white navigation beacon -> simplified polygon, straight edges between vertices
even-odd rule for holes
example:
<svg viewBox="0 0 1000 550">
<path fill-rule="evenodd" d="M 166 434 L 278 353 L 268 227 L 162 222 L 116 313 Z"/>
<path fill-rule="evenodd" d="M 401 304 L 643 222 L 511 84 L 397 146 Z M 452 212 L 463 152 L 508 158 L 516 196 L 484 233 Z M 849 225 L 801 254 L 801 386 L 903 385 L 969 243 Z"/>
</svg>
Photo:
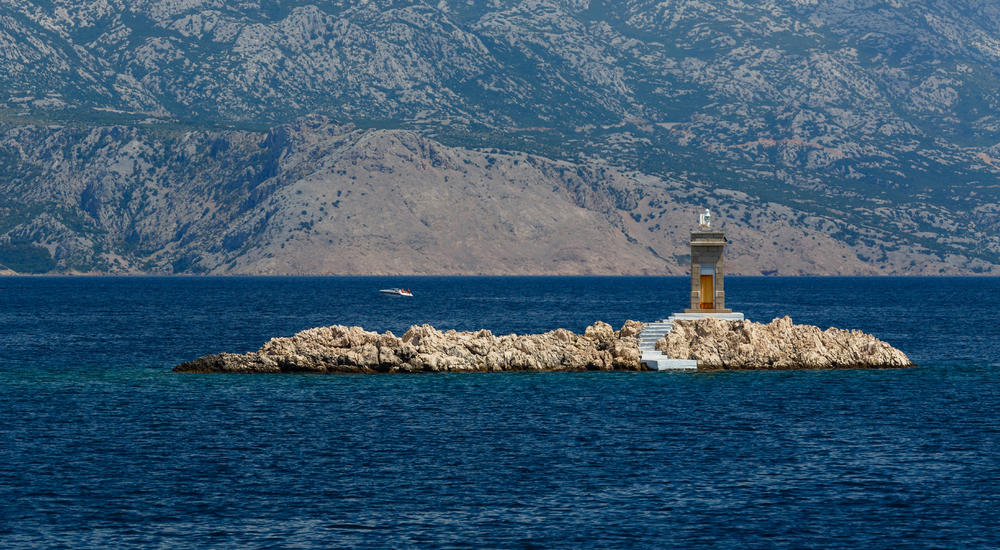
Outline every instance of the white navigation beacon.
<svg viewBox="0 0 1000 550">
<path fill-rule="evenodd" d="M 710 212 L 708 208 L 706 208 L 703 213 L 699 215 L 699 224 L 705 227 L 711 227 L 711 216 Z"/>
</svg>

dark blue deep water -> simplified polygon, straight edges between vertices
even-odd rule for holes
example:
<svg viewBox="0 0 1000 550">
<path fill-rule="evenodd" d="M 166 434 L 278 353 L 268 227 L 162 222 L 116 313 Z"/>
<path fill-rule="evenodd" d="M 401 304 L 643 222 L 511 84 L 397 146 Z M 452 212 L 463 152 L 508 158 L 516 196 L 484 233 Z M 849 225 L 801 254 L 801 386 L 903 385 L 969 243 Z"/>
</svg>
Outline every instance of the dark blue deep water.
<svg viewBox="0 0 1000 550">
<path fill-rule="evenodd" d="M 393 375 L 183 375 L 170 372 L 172 365 L 207 353 L 254 350 L 269 338 L 320 325 L 342 323 L 401 333 L 411 324 L 520 333 L 563 327 L 579 331 L 598 318 L 619 327 L 625 319 L 653 320 L 685 307 L 685 278 L 2 278 L 0 291 L 0 547 L 80 548 L 577 547 L 730 547 L 947 548 L 1000 547 L 1000 279 L 904 278 L 730 278 L 726 279 L 729 305 L 760 322 L 789 313 L 797 322 L 868 330 L 907 352 L 920 367 L 906 370 L 706 373 L 537 373 Z M 377 288 L 410 286 L 414 299 L 380 297 Z"/>
</svg>

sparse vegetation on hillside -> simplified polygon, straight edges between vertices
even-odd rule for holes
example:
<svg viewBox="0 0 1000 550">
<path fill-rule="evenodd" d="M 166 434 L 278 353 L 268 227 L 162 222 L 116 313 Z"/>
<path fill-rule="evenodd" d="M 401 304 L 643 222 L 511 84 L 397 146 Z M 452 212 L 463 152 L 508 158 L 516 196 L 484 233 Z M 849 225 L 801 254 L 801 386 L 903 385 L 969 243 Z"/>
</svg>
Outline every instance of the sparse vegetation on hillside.
<svg viewBox="0 0 1000 550">
<path fill-rule="evenodd" d="M 654 239 L 647 260 L 678 254 L 676 208 L 631 206 L 634 195 L 663 195 L 663 204 L 701 204 L 721 209 L 752 232 L 777 230 L 782 255 L 805 255 L 813 245 L 848 251 L 840 265 L 799 258 L 802 272 L 989 273 L 1000 260 L 1000 60 L 1000 11 L 982 2 L 861 3 L 839 0 L 820 2 L 681 2 L 660 0 L 497 2 L 386 0 L 366 2 L 300 0 L 254 4 L 194 0 L 111 2 L 11 0 L 0 5 L 0 40 L 5 46 L 0 75 L 0 239 L 43 244 L 70 269 L 194 271 L 242 270 L 236 256 L 267 248 L 289 235 L 273 233 L 286 188 L 307 181 L 381 185 L 389 179 L 383 159 L 356 164 L 368 151 L 320 179 L 313 170 L 362 135 L 381 135 L 376 130 L 409 130 L 475 157 L 486 150 L 490 185 L 514 185 L 523 166 L 498 161 L 504 152 L 523 152 L 585 172 L 603 167 L 629 175 L 635 187 L 629 190 L 595 172 L 576 174 L 589 190 L 559 174 L 560 196 L 601 215 L 632 244 L 640 232 Z M 338 242 L 335 233 L 365 217 L 360 211 L 337 216 L 371 188 L 335 204 L 290 210 L 295 235 L 318 239 L 324 219 L 339 225 L 323 242 Z M 443 196 L 479 173 L 472 168 L 430 182 Z M 321 141 L 331 148 L 290 164 L 287 159 L 311 148 L 308 141 Z M 759 256 L 745 265 L 751 273 L 771 258 L 757 242 Z M 420 167 L 403 163 L 392 168 L 422 175 Z M 418 150 L 410 159 L 441 166 Z M 347 137 L 334 141 L 316 137 L 321 131 Z"/>
</svg>

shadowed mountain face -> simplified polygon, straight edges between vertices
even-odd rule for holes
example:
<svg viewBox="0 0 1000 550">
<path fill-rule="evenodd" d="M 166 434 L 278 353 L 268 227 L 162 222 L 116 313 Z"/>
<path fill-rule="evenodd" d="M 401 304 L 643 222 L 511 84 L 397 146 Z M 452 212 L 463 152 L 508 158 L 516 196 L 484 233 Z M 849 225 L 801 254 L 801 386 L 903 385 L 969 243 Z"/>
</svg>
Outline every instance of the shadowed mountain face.
<svg viewBox="0 0 1000 550">
<path fill-rule="evenodd" d="M 700 205 L 719 210 L 730 234 L 746 233 L 733 264 L 747 273 L 960 273 L 992 271 L 1000 261 L 1000 7 L 970 0 L 923 2 L 794 1 L 760 2 L 621 1 L 363 2 L 201 0 L 102 2 L 9 0 L 0 7 L 1 190 L 0 263 L 21 271 L 45 271 L 61 261 L 71 269 L 294 273 L 328 272 L 603 273 L 675 272 L 694 213 Z M 555 170 L 576 171 L 587 200 Z M 435 165 L 429 150 L 452 156 L 462 166 Z M 345 199 L 348 181 L 373 187 Z M 450 213 L 449 222 L 430 223 L 434 208 Z M 368 163 L 344 155 L 385 155 Z"/>
</svg>

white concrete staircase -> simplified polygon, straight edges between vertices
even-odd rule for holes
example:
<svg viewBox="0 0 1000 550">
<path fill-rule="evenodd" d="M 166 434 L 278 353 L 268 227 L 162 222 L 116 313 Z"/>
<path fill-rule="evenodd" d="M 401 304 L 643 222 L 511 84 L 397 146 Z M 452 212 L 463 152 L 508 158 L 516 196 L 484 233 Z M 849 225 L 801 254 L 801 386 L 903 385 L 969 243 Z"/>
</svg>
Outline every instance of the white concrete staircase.
<svg viewBox="0 0 1000 550">
<path fill-rule="evenodd" d="M 673 317 L 667 319 L 646 324 L 639 336 L 639 347 L 641 355 L 641 362 L 650 370 L 660 371 L 671 370 L 686 370 L 697 369 L 697 361 L 691 360 L 672 359 L 655 349 L 656 341 L 663 337 L 673 329 Z"/>
<path fill-rule="evenodd" d="M 675 320 L 692 320 L 707 317 L 711 317 L 734 321 L 743 321 L 745 316 L 741 313 L 676 313 L 666 319 L 655 322 L 646 323 L 639 337 L 639 347 L 641 355 L 641 362 L 650 370 L 660 371 L 683 370 L 690 370 L 697 369 L 697 361 L 686 359 L 671 359 L 654 348 L 657 341 L 671 331 Z"/>
</svg>

